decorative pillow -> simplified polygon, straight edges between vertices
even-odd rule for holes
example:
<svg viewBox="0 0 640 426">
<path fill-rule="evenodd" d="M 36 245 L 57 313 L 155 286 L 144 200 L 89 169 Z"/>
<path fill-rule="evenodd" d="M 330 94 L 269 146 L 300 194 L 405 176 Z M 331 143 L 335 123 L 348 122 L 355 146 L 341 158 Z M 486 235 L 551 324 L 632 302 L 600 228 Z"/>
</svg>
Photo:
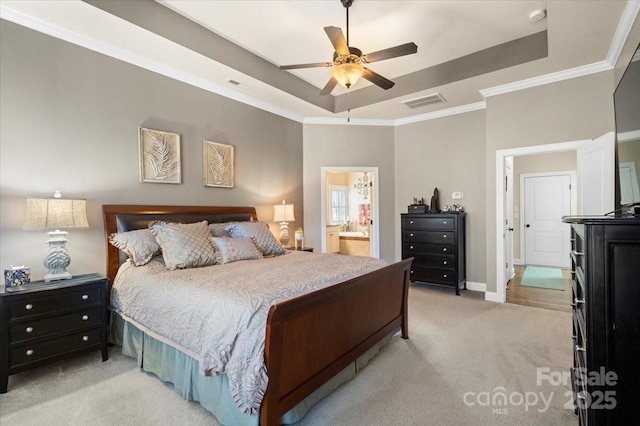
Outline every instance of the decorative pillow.
<svg viewBox="0 0 640 426">
<path fill-rule="evenodd" d="M 231 224 L 230 222 L 227 222 L 223 223 L 210 223 L 208 226 L 210 230 L 213 237 L 230 237 L 230 235 L 226 228 Z"/>
<path fill-rule="evenodd" d="M 134 266 L 142 266 L 149 262 L 154 255 L 159 254 L 160 247 L 155 238 L 149 229 L 141 229 L 119 233 L 114 233 L 109 236 L 109 242 L 114 246 L 123 251 L 129 258 Z"/>
<path fill-rule="evenodd" d="M 244 238 L 214 237 L 211 237 L 211 240 L 217 249 L 218 259 L 217 258 L 218 263 L 224 264 L 242 260 L 249 260 L 262 258 L 261 254 L 256 247 L 252 238 L 248 237 Z"/>
<path fill-rule="evenodd" d="M 268 225 L 263 222 L 237 222 L 230 225 L 226 228 L 227 230 L 233 238 L 252 237 L 255 244 L 262 253 L 264 255 L 281 255 L 286 253 L 270 231 Z"/>
<path fill-rule="evenodd" d="M 206 221 L 188 224 L 170 223 L 159 221 L 154 221 L 148 225 L 151 231 L 162 250 L 163 258 L 168 269 L 172 270 L 213 265 L 215 261 L 214 249 L 209 239 L 211 234 Z"/>
</svg>

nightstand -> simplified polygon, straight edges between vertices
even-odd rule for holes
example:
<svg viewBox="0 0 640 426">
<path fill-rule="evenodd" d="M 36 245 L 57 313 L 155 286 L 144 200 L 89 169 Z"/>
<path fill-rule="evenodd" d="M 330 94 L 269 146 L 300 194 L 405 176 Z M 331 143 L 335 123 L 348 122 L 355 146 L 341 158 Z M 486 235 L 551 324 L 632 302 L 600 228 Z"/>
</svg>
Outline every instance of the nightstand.
<svg viewBox="0 0 640 426">
<path fill-rule="evenodd" d="M 108 278 L 98 274 L 87 274 L 64 280 L 51 282 L 35 281 L 22 286 L 9 288 L 0 285 L 0 393 L 7 393 L 9 375 L 28 370 L 57 360 L 72 354 L 101 349 L 103 362 L 108 359 L 107 344 L 107 321 L 108 315 L 107 304 Z"/>
<path fill-rule="evenodd" d="M 285 249 L 294 251 L 298 251 L 313 252 L 313 247 L 307 247 L 297 248 L 296 250 L 296 248 L 292 246 L 290 247 L 285 247 Z"/>
</svg>

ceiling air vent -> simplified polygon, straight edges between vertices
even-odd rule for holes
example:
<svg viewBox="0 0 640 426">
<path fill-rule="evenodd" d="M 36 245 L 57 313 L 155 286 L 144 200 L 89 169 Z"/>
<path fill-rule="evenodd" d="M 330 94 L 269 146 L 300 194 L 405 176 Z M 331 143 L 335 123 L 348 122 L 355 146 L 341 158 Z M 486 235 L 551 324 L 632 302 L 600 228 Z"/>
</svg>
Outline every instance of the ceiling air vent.
<svg viewBox="0 0 640 426">
<path fill-rule="evenodd" d="M 441 103 L 446 101 L 439 92 L 434 94 L 428 95 L 423 97 L 402 101 L 406 105 L 411 108 L 416 108 L 428 105 L 434 104 Z"/>
</svg>

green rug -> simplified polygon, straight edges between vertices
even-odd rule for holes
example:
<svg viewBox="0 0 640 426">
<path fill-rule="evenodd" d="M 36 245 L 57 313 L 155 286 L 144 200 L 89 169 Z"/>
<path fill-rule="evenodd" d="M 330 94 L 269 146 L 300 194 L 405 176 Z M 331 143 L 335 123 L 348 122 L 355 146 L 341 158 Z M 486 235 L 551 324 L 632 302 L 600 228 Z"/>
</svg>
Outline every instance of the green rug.
<svg viewBox="0 0 640 426">
<path fill-rule="evenodd" d="M 562 275 L 562 271 L 560 268 L 535 266 L 527 266 L 524 273 L 521 281 L 521 285 L 525 286 L 551 289 L 564 291 L 564 279 Z"/>
</svg>

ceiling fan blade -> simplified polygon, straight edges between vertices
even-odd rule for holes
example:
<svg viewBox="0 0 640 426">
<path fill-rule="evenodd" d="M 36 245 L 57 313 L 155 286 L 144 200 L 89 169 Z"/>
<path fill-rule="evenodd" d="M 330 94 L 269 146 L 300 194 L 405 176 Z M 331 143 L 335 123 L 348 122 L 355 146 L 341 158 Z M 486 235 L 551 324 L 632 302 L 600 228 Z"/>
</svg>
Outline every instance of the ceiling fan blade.
<svg viewBox="0 0 640 426">
<path fill-rule="evenodd" d="M 327 26 L 329 27 L 323 27 L 330 40 L 336 52 L 340 55 L 346 56 L 350 54 L 348 46 L 342 30 L 338 27 Z"/>
<path fill-rule="evenodd" d="M 320 95 L 326 95 L 331 93 L 338 83 L 338 81 L 334 78 L 332 76 L 320 93 Z"/>
<path fill-rule="evenodd" d="M 363 72 L 362 77 L 380 87 L 385 90 L 387 90 L 394 86 L 395 84 L 393 81 L 389 80 L 384 77 L 365 67 Z"/>
<path fill-rule="evenodd" d="M 374 52 L 363 55 L 362 59 L 364 62 L 369 63 L 407 55 L 417 53 L 417 45 L 412 42 L 389 48 Z"/>
<path fill-rule="evenodd" d="M 308 68 L 321 67 L 330 67 L 334 64 L 330 62 L 322 62 L 320 63 L 296 64 L 294 65 L 285 65 L 279 66 L 279 69 L 283 70 L 296 69 Z"/>
</svg>

